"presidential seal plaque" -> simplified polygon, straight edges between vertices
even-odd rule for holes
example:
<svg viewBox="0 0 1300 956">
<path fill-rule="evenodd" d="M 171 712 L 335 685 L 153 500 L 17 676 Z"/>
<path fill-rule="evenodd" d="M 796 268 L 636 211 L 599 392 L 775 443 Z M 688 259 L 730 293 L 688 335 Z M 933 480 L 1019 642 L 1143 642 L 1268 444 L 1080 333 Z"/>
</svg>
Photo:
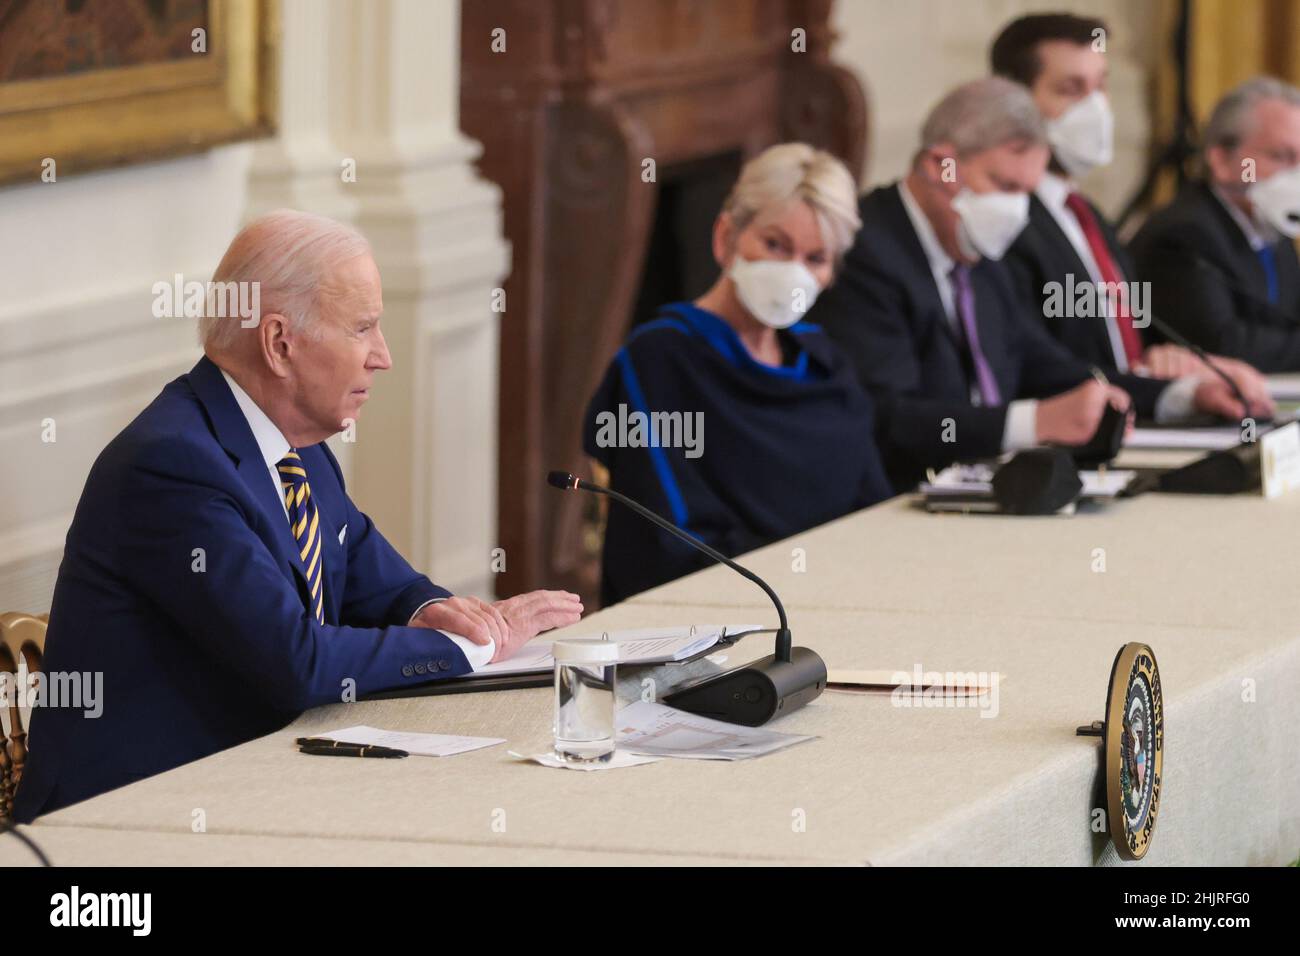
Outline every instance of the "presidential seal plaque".
<svg viewBox="0 0 1300 956">
<path fill-rule="evenodd" d="M 1141 860 L 1149 848 L 1157 819 L 1162 786 L 1163 726 L 1163 703 L 1159 672 L 1152 648 L 1142 643 L 1128 643 L 1121 647 L 1112 665 L 1107 700 L 1106 719 L 1078 729 L 1077 734 L 1103 737 L 1103 768 L 1109 830 L 1113 844 L 1123 859 Z"/>
</svg>

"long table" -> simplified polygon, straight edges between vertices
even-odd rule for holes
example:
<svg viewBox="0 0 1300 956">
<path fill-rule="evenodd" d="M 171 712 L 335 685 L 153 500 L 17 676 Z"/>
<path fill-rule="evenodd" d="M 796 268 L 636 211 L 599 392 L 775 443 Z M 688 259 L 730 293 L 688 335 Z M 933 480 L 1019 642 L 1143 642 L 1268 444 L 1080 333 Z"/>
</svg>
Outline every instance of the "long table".
<svg viewBox="0 0 1300 956">
<path fill-rule="evenodd" d="M 674 760 L 598 774 L 551 770 L 518 761 L 507 752 L 535 753 L 548 745 L 553 698 L 547 688 L 363 702 L 316 708 L 282 731 L 40 818 L 27 832 L 68 862 L 226 863 L 247 852 L 249 862 L 335 862 L 330 846 L 351 863 L 482 863 L 1111 864 L 1120 862 L 1093 814 L 1103 804 L 1099 742 L 1073 731 L 1104 714 L 1107 678 L 1115 650 L 1129 640 L 1151 644 L 1161 668 L 1166 710 L 1164 793 L 1153 846 L 1142 864 L 1281 864 L 1300 855 L 1300 694 L 1300 601 L 1295 584 L 1300 498 L 1146 496 L 1059 518 L 927 515 L 906 498 L 896 499 L 755 552 L 744 560 L 783 595 L 797 644 L 814 647 L 833 668 L 998 672 L 997 709 L 898 707 L 887 697 L 833 691 L 770 726 L 818 739 L 757 760 L 732 763 Z M 569 633 L 688 623 L 771 621 L 774 614 L 757 589 L 725 568 L 711 568 L 592 615 Z M 405 730 L 505 737 L 508 744 L 450 758 L 377 761 L 315 758 L 295 753 L 293 737 L 358 724 Z M 728 666 L 771 652 L 764 636 L 752 636 L 728 651 Z M 27 851 L 7 846 L 0 862 Z M 207 832 L 191 832 L 199 810 Z"/>
</svg>

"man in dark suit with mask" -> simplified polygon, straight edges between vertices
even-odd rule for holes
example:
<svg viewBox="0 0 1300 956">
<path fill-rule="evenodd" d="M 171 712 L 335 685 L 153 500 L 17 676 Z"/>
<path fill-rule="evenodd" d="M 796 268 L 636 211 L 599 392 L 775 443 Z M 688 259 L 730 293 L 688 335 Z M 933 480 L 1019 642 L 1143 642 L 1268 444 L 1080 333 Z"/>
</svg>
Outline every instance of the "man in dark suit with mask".
<svg viewBox="0 0 1300 956">
<path fill-rule="evenodd" d="M 859 204 L 863 224 L 836 283 L 819 298 L 808 319 L 822 325 L 852 357 L 861 380 L 877 399 L 880 444 L 895 488 L 909 487 L 928 469 L 1045 443 L 1072 446 L 1086 444 L 1096 431 L 1108 403 L 1127 410 L 1131 394 L 1139 410 L 1153 408 L 1167 383 L 1126 375 L 1107 385 L 1032 319 L 1005 266 L 998 262 L 1027 222 L 1029 196 L 1047 165 L 1049 153 L 1039 113 L 1025 89 L 1002 78 L 987 78 L 961 86 L 942 100 L 926 120 L 912 170 L 902 181 L 869 194 Z"/>
<path fill-rule="evenodd" d="M 1053 158 L 1030 199 L 1029 223 L 1007 253 L 1006 261 L 1035 314 L 1051 334 L 1077 356 L 1113 375 L 1135 371 L 1178 382 L 1160 394 L 1154 417 L 1162 422 L 1185 419 L 1195 408 L 1195 393 L 1201 381 L 1217 373 L 1192 352 L 1175 344 L 1157 344 L 1150 325 L 1151 303 L 1148 291 L 1110 221 L 1079 187 L 1078 179 L 1112 161 L 1114 120 L 1107 91 L 1109 66 L 1102 39 L 1108 31 L 1100 20 L 1068 14 L 1034 14 L 1012 21 L 995 40 L 991 54 L 992 72 L 1024 85 L 1042 115 Z M 1212 361 L 1235 380 L 1257 415 L 1273 412 L 1263 378 L 1247 364 L 1217 355 Z"/>
<path fill-rule="evenodd" d="M 1155 311 L 1201 347 L 1244 360 L 1265 372 L 1300 371 L 1300 267 L 1293 240 L 1300 232 L 1300 90 L 1273 78 L 1262 77 L 1247 81 L 1228 93 L 1215 108 L 1206 127 L 1203 146 L 1204 178 L 1187 186 L 1172 204 L 1151 217 L 1130 244 L 1141 275 L 1152 283 Z"/>
</svg>

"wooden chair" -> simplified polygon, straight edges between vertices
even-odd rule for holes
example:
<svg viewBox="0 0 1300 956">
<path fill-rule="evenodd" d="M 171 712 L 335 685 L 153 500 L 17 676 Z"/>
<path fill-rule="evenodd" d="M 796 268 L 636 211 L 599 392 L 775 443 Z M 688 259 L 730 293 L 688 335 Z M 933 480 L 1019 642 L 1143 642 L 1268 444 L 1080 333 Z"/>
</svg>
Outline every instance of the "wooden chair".
<svg viewBox="0 0 1300 956">
<path fill-rule="evenodd" d="M 0 676 L 4 681 L 4 690 L 9 694 L 0 703 L 8 709 L 9 731 L 7 740 L 0 726 L 0 823 L 12 822 L 14 797 L 25 767 L 28 749 L 19 705 L 20 701 L 18 679 L 20 661 L 25 662 L 27 675 L 42 671 L 44 647 L 49 614 L 33 615 L 20 612 L 0 613 Z"/>
</svg>

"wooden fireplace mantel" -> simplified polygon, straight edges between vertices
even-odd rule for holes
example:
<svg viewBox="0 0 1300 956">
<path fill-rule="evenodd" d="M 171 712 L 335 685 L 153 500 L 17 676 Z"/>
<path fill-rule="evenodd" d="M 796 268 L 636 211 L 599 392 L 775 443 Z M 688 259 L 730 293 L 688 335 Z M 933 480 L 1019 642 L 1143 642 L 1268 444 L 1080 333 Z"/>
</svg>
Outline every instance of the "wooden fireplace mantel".
<svg viewBox="0 0 1300 956">
<path fill-rule="evenodd" d="M 854 75 L 831 62 L 830 0 L 465 0 L 462 5 L 460 125 L 484 146 L 479 171 L 504 190 L 504 229 L 512 248 L 513 271 L 504 286 L 506 306 L 501 318 L 498 536 L 507 564 L 496 585 L 500 595 L 539 587 L 576 589 L 595 604 L 595 566 L 582 534 L 583 499 L 547 488 L 543 475 L 554 467 L 586 474 L 580 431 L 587 401 L 627 332 L 657 198 L 659 171 L 695 160 L 736 152 L 747 158 L 776 142 L 799 139 L 830 150 L 859 172 L 865 149 L 867 114 L 864 92 Z M 795 29 L 804 30 L 805 50 L 793 51 Z M 645 181 L 646 160 L 653 160 L 657 181 Z"/>
</svg>

